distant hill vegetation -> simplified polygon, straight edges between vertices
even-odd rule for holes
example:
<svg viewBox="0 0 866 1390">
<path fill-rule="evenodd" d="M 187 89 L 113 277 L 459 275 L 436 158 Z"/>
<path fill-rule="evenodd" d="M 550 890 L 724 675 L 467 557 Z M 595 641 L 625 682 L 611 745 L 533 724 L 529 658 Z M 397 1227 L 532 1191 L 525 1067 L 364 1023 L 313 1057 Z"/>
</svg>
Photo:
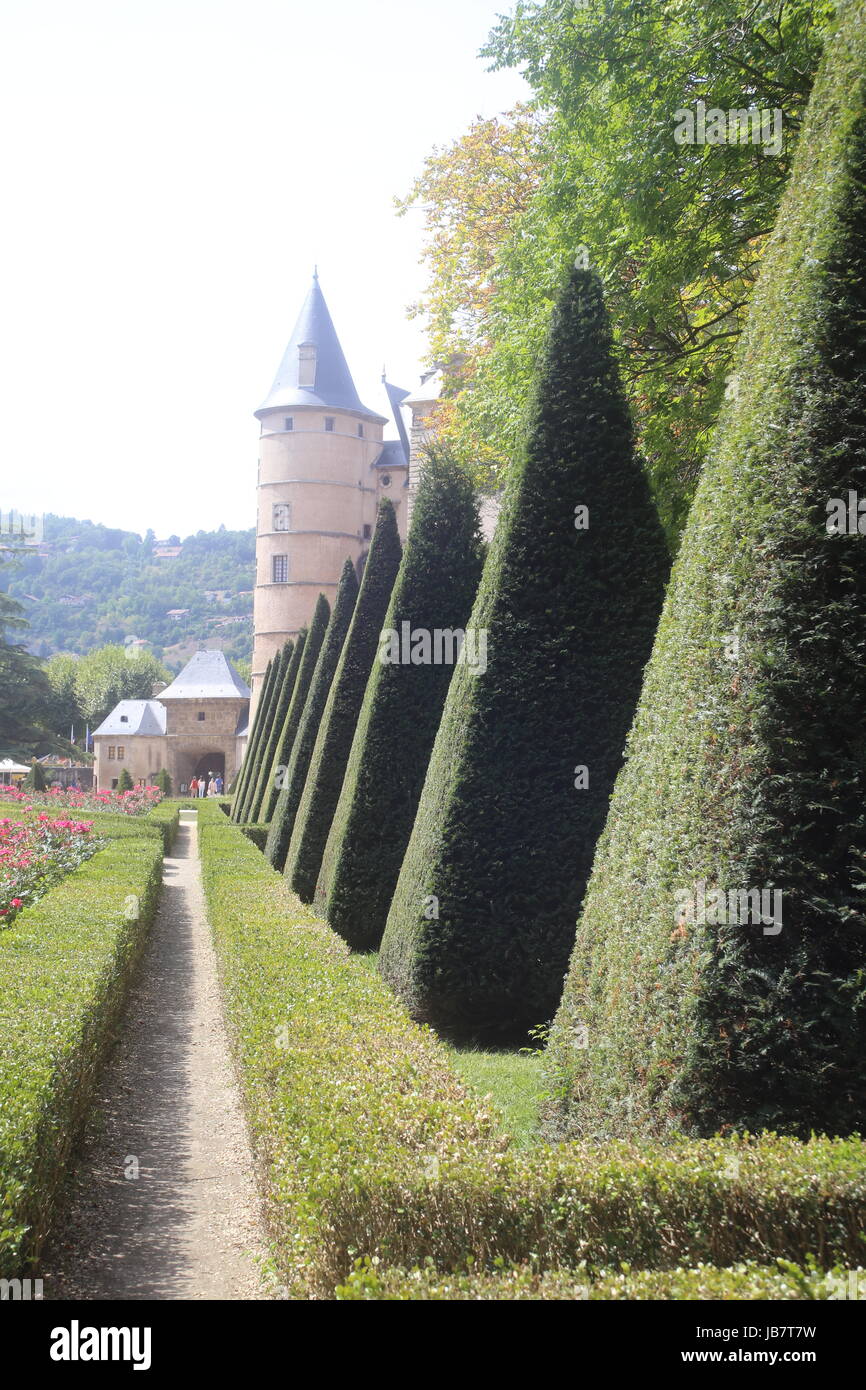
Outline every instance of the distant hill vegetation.
<svg viewBox="0 0 866 1390">
<path fill-rule="evenodd" d="M 232 659 L 245 661 L 251 657 L 255 543 L 255 529 L 202 531 L 182 541 L 176 534 L 159 540 L 151 530 L 144 536 L 71 518 L 47 515 L 43 543 L 27 551 L 10 575 L 7 592 L 21 603 L 30 626 L 24 639 L 30 652 L 44 658 L 63 651 L 80 656 L 97 647 L 138 639 L 172 670 L 179 669 L 186 656 L 200 646 L 219 647 Z"/>
</svg>

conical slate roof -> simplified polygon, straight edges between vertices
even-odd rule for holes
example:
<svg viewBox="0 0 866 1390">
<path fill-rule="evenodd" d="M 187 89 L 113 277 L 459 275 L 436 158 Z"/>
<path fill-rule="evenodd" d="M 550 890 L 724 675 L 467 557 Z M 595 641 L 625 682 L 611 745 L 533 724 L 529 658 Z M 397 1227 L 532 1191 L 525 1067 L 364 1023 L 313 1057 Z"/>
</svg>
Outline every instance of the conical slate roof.
<svg viewBox="0 0 866 1390">
<path fill-rule="evenodd" d="M 159 701 L 170 699 L 235 698 L 250 699 L 251 691 L 220 650 L 198 651 L 168 687 L 156 696 Z"/>
<path fill-rule="evenodd" d="M 299 316 L 268 396 L 255 414 L 259 418 L 269 411 L 303 406 L 315 406 L 353 411 L 384 422 L 384 418 L 363 405 L 359 398 L 316 275 Z M 299 382 L 300 348 L 302 344 L 313 344 L 316 350 L 314 386 L 301 386 Z"/>
</svg>

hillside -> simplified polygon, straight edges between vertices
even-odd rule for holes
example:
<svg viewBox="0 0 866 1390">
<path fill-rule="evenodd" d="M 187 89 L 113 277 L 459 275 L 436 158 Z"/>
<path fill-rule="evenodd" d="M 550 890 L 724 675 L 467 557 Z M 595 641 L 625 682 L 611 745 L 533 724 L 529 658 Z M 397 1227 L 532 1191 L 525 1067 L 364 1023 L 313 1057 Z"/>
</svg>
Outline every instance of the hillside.
<svg viewBox="0 0 866 1390">
<path fill-rule="evenodd" d="M 23 605 L 30 626 L 26 641 L 30 651 L 44 658 L 63 651 L 80 655 L 105 644 L 139 638 L 172 669 L 178 669 L 190 652 L 200 646 L 219 647 L 232 659 L 247 659 L 251 656 L 255 541 L 254 530 L 200 532 L 181 541 L 176 535 L 159 541 L 150 530 L 144 538 L 131 532 L 50 514 L 45 519 L 44 540 L 16 564 L 7 591 Z"/>
</svg>

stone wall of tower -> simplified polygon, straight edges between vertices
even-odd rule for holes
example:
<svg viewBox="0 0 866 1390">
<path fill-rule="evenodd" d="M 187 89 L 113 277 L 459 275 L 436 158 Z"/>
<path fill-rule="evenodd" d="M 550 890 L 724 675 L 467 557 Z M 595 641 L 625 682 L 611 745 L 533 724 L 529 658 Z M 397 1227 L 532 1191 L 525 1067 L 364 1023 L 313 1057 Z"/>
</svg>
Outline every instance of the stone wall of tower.
<svg viewBox="0 0 866 1390">
<path fill-rule="evenodd" d="M 255 702 L 267 664 L 288 637 L 294 637 L 311 618 L 320 591 L 333 603 L 346 557 L 356 564 L 367 547 L 375 520 L 378 486 L 373 466 L 382 449 L 382 423 L 348 411 L 297 406 L 292 410 L 271 411 L 262 417 L 258 485 L 254 645 L 251 683 Z M 274 577 L 274 557 L 287 556 L 287 579 L 277 582 Z M 288 506 L 288 517 L 275 518 L 274 507 Z M 334 419 L 334 429 L 325 430 L 325 417 Z M 289 415 L 293 428 L 284 428 Z"/>
</svg>

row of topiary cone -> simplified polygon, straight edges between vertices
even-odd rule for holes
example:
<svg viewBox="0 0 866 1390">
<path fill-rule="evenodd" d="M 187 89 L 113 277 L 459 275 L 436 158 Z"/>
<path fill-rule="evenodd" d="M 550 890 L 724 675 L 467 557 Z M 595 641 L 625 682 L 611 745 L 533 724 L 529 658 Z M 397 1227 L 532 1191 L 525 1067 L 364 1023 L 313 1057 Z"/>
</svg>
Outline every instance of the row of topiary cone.
<svg viewBox="0 0 866 1390">
<path fill-rule="evenodd" d="M 633 444 L 599 282 L 592 270 L 573 270 L 555 308 L 522 450 L 481 579 L 477 515 L 469 483 L 442 450 L 431 451 L 401 565 L 394 510 L 384 502 L 357 602 L 349 564 L 294 727 L 287 726 L 294 676 L 271 673 L 260 703 L 265 758 L 247 778 L 246 820 L 273 809 L 267 853 L 300 893 L 357 949 L 381 947 L 379 967 L 416 1016 L 462 1039 L 512 1041 L 552 1017 L 550 1126 L 561 1133 L 710 1132 L 719 1127 L 854 1130 L 863 1121 L 866 1073 L 866 740 L 860 727 L 866 693 L 866 549 L 825 524 L 831 499 L 866 493 L 866 171 L 864 167 L 864 0 L 848 0 L 824 59 L 740 351 L 735 389 L 721 417 L 658 624 L 668 562 L 661 532 Z M 409 637 L 466 626 L 486 660 L 447 666 L 382 659 L 381 629 Z M 780 905 L 771 917 L 730 913 L 764 892 Z M 624 766 L 622 748 L 640 695 Z"/>
</svg>

